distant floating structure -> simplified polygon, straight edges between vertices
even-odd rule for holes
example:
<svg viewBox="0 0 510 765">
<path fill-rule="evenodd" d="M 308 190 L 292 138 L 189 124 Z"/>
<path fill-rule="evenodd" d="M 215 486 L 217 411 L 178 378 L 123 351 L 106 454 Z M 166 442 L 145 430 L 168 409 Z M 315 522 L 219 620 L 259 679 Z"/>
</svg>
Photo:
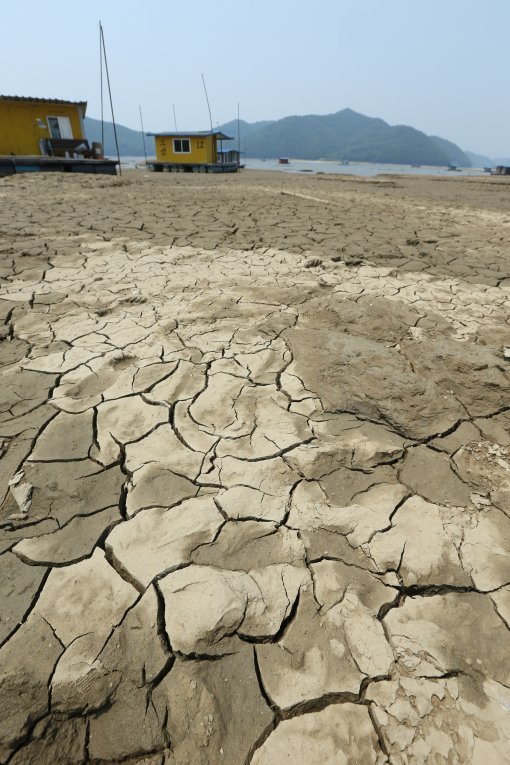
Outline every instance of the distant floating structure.
<svg viewBox="0 0 510 765">
<path fill-rule="evenodd" d="M 172 132 L 150 133 L 146 134 L 155 138 L 156 160 L 149 160 L 148 165 L 149 169 L 158 172 L 202 172 L 225 173 L 237 172 L 240 167 L 240 152 L 235 150 L 223 151 L 223 141 L 235 140 L 219 130 L 196 132 Z"/>
<path fill-rule="evenodd" d="M 104 158 L 102 145 L 98 142 L 90 145 L 85 135 L 83 122 L 87 105 L 84 101 L 75 102 L 66 100 L 0 95 L 0 176 L 26 172 L 44 171 L 116 174 L 117 161 Z"/>
<path fill-rule="evenodd" d="M 280 164 L 287 165 L 289 164 L 289 158 L 285 157 L 279 157 L 278 159 L 278 163 Z"/>
</svg>

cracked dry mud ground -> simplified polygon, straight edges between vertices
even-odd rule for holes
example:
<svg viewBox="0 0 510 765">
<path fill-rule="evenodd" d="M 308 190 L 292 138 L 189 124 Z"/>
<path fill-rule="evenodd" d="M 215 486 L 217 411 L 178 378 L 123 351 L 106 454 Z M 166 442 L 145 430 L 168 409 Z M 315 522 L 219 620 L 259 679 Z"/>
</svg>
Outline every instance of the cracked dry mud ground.
<svg viewBox="0 0 510 765">
<path fill-rule="evenodd" d="M 0 762 L 12 765 L 76 765 L 80 763 L 275 765 L 286 764 L 510 763 L 510 364 L 501 350 L 510 343 L 510 187 L 504 179 L 350 179 L 247 172 L 229 177 L 130 174 L 121 179 L 59 176 L 17 177 L 0 181 Z"/>
</svg>

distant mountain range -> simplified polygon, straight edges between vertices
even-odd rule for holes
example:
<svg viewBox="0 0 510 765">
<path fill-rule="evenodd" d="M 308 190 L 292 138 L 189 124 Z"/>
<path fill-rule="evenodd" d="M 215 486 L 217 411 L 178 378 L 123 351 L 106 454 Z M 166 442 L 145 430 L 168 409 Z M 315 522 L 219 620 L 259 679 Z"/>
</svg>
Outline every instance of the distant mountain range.
<svg viewBox="0 0 510 765">
<path fill-rule="evenodd" d="M 411 127 L 402 125 L 392 126 L 380 119 L 367 117 L 350 109 L 344 109 L 334 114 L 322 115 L 293 116 L 274 121 L 240 122 L 241 134 L 241 148 L 247 157 L 266 159 L 286 156 L 298 159 L 320 159 L 338 161 L 359 161 L 385 163 L 443 166 L 454 164 L 460 167 L 485 166 L 497 163 L 506 164 L 503 160 L 491 160 L 484 156 L 463 151 L 454 143 L 438 136 L 430 136 Z M 142 132 L 117 124 L 120 154 L 124 156 L 144 156 Z M 101 141 L 101 120 L 85 117 L 85 130 L 89 141 Z M 114 155 L 116 151 L 112 123 L 104 122 L 106 155 Z M 218 127 L 227 134 L 237 137 L 238 121 L 231 121 Z M 154 156 L 154 138 L 146 137 L 147 155 Z"/>
<path fill-rule="evenodd" d="M 490 158 L 485 155 L 474 153 L 469 151 L 465 151 L 465 153 L 471 161 L 473 167 L 494 167 L 499 165 L 510 166 L 510 156 L 502 157 L 496 157 Z"/>
<path fill-rule="evenodd" d="M 350 109 L 345 109 L 334 114 L 321 116 L 313 115 L 288 117 L 269 123 L 241 124 L 241 132 L 244 138 L 246 156 L 266 159 L 283 155 L 298 159 L 319 159 L 444 166 L 452 162 L 463 167 L 471 167 L 471 162 L 465 153 L 456 145 L 444 139 L 429 136 L 409 126 L 390 126 L 381 119 L 367 117 Z M 233 121 L 220 126 L 226 132 L 234 135 L 238 125 Z"/>
</svg>

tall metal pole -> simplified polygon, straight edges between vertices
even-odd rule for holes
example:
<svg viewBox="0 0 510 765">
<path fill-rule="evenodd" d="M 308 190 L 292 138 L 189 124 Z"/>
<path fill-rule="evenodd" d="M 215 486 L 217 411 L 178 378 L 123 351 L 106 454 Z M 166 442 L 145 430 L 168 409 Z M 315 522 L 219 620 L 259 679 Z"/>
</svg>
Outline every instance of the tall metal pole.
<svg viewBox="0 0 510 765">
<path fill-rule="evenodd" d="M 211 133 L 213 132 L 213 128 L 211 112 L 208 96 L 205 81 L 204 76 L 202 73 L 202 78 L 206 99 L 209 113 L 210 121 L 210 125 Z"/>
<path fill-rule="evenodd" d="M 118 141 L 116 126 L 111 89 L 107 59 L 103 28 L 100 22 L 100 27 L 102 43 L 105 65 L 109 95 L 112 117 L 113 127 L 116 146 L 119 168 L 119 175 L 122 175 L 121 165 Z"/>
<path fill-rule="evenodd" d="M 237 117 L 238 139 L 238 150 L 239 154 L 238 159 L 238 165 L 242 164 L 241 163 L 241 151 L 240 130 L 240 110 L 239 101 L 237 104 Z"/>
<path fill-rule="evenodd" d="M 139 105 L 140 118 L 143 141 L 144 153 L 146 165 L 147 168 L 147 155 L 145 137 L 142 114 L 141 105 Z"/>
<path fill-rule="evenodd" d="M 175 106 L 176 105 L 172 104 L 173 110 L 174 121 L 175 131 L 178 132 L 176 116 Z"/>
<path fill-rule="evenodd" d="M 99 42 L 100 64 L 100 88 L 101 110 L 101 149 L 104 156 L 104 117 L 103 94 L 103 63 L 102 46 L 101 25 L 101 21 L 99 21 Z"/>
</svg>

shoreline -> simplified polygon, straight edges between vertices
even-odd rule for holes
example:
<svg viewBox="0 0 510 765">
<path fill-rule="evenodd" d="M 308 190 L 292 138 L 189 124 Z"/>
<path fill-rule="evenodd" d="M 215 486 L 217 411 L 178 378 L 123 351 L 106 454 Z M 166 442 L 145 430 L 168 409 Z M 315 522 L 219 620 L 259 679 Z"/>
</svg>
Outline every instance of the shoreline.
<svg viewBox="0 0 510 765">
<path fill-rule="evenodd" d="M 318 168 L 324 167 L 330 169 L 316 172 L 329 172 L 330 174 L 365 175 L 369 176 L 383 174 L 430 175 L 436 177 L 441 177 L 445 174 L 449 177 L 485 177 L 490 175 L 481 168 L 462 168 L 452 171 L 443 166 L 432 166 L 424 165 L 414 166 L 410 164 L 350 161 L 346 166 L 339 160 L 313 159 L 300 159 L 289 157 L 289 165 L 278 165 L 278 158 L 268 159 L 248 158 L 242 161 L 246 163 L 245 170 L 259 170 L 278 171 L 285 173 L 308 172 L 298 166 L 311 165 Z M 145 162 L 145 157 L 121 157 L 122 162 L 128 161 L 130 165 L 135 162 L 140 165 Z"/>
</svg>

